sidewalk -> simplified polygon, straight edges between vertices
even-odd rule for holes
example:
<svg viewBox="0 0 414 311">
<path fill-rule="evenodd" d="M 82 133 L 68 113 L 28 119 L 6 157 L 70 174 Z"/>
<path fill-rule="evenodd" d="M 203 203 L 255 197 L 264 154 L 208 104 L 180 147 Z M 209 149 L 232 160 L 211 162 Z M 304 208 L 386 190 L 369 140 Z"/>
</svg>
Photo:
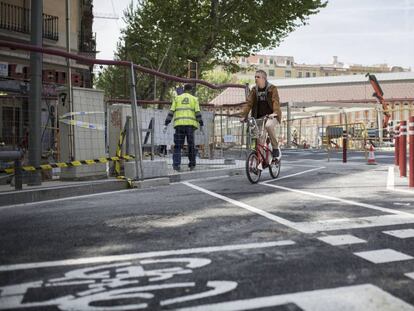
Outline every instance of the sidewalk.
<svg viewBox="0 0 414 311">
<path fill-rule="evenodd" d="M 73 196 L 83 195 L 106 192 L 124 190 L 129 188 L 128 182 L 124 180 L 111 177 L 106 179 L 86 181 L 69 181 L 53 180 L 43 181 L 40 186 L 29 186 L 23 183 L 23 190 L 15 190 L 14 186 L 7 184 L 0 185 L 0 206 L 29 203 L 33 202 L 56 199 Z M 172 159 L 166 158 L 168 169 L 165 176 L 161 176 L 157 178 L 145 179 L 142 181 L 134 181 L 133 184 L 135 188 L 146 188 L 167 185 L 171 182 L 176 182 L 198 178 L 204 178 L 228 175 L 240 174 L 244 168 L 244 160 L 232 160 L 230 161 L 222 159 L 213 160 L 203 159 L 197 159 L 197 165 L 195 170 L 190 171 L 188 167 L 188 159 L 183 159 L 180 172 L 177 172 L 172 169 Z"/>
</svg>

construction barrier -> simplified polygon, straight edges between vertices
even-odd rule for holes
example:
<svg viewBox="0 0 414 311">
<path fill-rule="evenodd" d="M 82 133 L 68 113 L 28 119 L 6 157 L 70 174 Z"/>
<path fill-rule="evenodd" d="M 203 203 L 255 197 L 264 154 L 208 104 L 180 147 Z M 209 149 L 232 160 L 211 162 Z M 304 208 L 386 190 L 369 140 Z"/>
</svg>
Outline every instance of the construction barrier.
<svg viewBox="0 0 414 311">
<path fill-rule="evenodd" d="M 345 152 L 347 152 L 351 150 L 356 151 L 364 151 L 365 159 L 367 159 L 367 146 L 368 136 L 366 128 L 364 123 L 357 122 L 359 123 L 351 123 L 335 125 L 328 126 L 325 131 L 326 135 L 323 139 L 323 144 L 327 150 L 328 156 L 328 162 L 330 159 L 330 155 L 333 149 L 339 151 L 341 147 L 343 154 L 343 159 L 344 163 L 347 161 Z"/>
<path fill-rule="evenodd" d="M 134 156 L 130 155 L 126 155 L 122 156 L 117 156 L 104 158 L 104 157 L 96 159 L 65 162 L 51 163 L 43 164 L 37 167 L 31 166 L 30 165 L 22 166 L 21 169 L 26 172 L 31 172 L 45 170 L 51 170 L 54 168 L 59 168 L 78 167 L 84 165 L 93 165 L 99 163 L 105 163 L 113 161 L 127 160 L 131 160 L 135 158 Z M 0 169 L 0 173 L 13 174 L 15 170 L 15 167 L 8 167 L 10 168 Z"/>
</svg>

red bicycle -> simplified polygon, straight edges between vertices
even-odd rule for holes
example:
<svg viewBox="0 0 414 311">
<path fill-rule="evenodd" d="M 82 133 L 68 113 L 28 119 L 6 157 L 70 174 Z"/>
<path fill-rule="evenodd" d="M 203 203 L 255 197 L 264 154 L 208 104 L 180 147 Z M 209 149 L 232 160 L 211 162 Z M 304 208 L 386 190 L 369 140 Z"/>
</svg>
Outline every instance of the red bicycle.
<svg viewBox="0 0 414 311">
<path fill-rule="evenodd" d="M 263 123 L 260 129 L 259 128 L 256 121 L 254 117 L 248 117 L 247 122 L 248 128 L 251 136 L 256 141 L 254 150 L 251 151 L 248 156 L 246 162 L 246 173 L 248 180 L 252 183 L 256 183 L 259 181 L 261 174 L 264 169 L 269 168 L 269 172 L 271 177 L 275 179 L 279 176 L 280 172 L 281 164 L 281 153 L 279 148 L 279 159 L 273 158 L 272 153 L 272 149 L 270 146 L 270 139 L 264 125 L 266 124 L 267 119 L 269 119 L 269 116 L 264 116 Z"/>
</svg>

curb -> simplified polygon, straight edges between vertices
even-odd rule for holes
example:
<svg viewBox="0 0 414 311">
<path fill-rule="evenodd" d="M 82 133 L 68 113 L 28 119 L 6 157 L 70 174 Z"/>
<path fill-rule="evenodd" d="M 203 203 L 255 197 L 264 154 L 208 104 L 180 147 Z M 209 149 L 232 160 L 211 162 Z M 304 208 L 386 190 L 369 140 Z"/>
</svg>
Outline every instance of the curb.
<svg viewBox="0 0 414 311">
<path fill-rule="evenodd" d="M 41 187 L 33 189 L 25 189 L 18 191 L 14 190 L 2 193 L 0 191 L 0 206 L 20 204 L 44 201 L 75 196 L 108 192 L 128 189 L 128 183 L 124 180 L 112 179 L 77 183 L 71 185 L 62 185 Z M 170 184 L 170 183 L 202 178 L 206 178 L 227 175 L 232 176 L 241 174 L 244 169 L 240 168 L 225 168 L 227 169 L 185 172 L 173 174 L 164 177 L 147 179 L 140 181 L 132 181 L 133 187 L 137 189 L 147 189 L 153 187 L 165 186 Z"/>
<path fill-rule="evenodd" d="M 30 189 L 0 193 L 0 206 L 19 204 L 50 200 L 74 196 L 122 190 L 127 189 L 127 183 L 123 180 L 115 180 L 94 181 L 89 183 L 85 182 L 72 185 L 67 185 L 47 187 L 44 188 Z"/>
</svg>

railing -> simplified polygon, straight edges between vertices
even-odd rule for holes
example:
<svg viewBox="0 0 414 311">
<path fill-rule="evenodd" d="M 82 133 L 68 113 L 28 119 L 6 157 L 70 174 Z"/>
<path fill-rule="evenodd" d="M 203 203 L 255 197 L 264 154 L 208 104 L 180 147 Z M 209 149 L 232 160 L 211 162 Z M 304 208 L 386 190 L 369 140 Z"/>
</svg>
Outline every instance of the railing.
<svg viewBox="0 0 414 311">
<path fill-rule="evenodd" d="M 0 29 L 19 32 L 21 33 L 30 34 L 30 11 L 29 9 L 5 3 L 0 2 Z M 58 17 L 45 14 L 43 14 L 43 36 L 44 38 L 56 41 L 59 39 L 58 24 Z"/>
</svg>

